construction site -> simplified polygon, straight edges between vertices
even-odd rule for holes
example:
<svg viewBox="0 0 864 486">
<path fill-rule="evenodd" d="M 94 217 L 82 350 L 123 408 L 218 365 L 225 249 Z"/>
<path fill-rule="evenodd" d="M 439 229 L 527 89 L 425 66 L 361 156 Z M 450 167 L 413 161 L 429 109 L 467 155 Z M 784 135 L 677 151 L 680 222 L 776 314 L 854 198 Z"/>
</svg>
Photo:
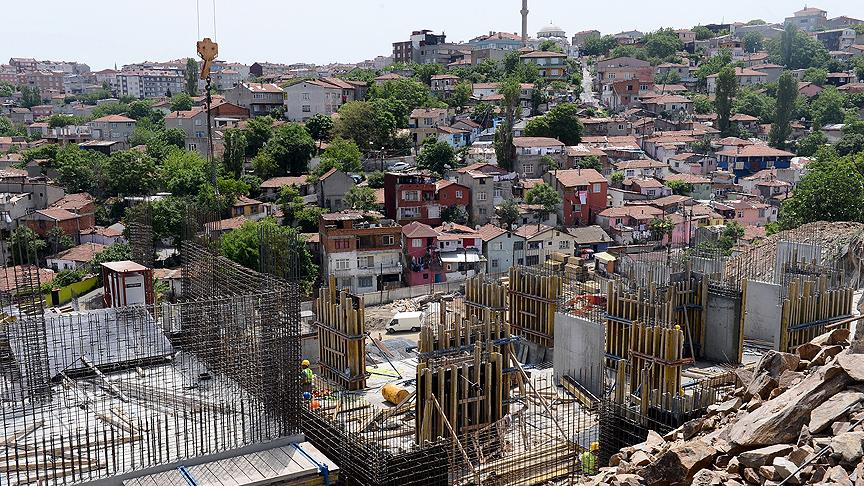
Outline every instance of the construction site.
<svg viewBox="0 0 864 486">
<path fill-rule="evenodd" d="M 301 323 L 301 295 L 293 243 L 276 234 L 262 235 L 258 272 L 227 260 L 214 249 L 215 217 L 190 212 L 182 244 L 183 297 L 176 303 L 130 302 L 113 296 L 152 266 L 152 231 L 147 210 L 129 224 L 135 262 L 106 265 L 106 309 L 61 313 L 44 305 L 33 255 L 6 255 L 6 278 L 17 282 L 17 292 L 4 296 L 0 351 L 4 459 L 0 465 L 0 484 L 219 484 L 506 485 L 573 484 L 622 459 L 621 451 L 711 415 L 739 393 L 766 357 L 798 352 L 826 333 L 854 332 L 861 311 L 864 231 L 860 225 L 818 223 L 776 235 L 732 255 L 691 248 L 617 254 L 614 267 L 601 273 L 570 256 L 551 252 L 536 266 L 515 266 L 501 274 L 480 274 L 465 281 L 462 292 L 423 298 L 418 338 L 382 339 L 368 328 L 364 298 L 337 287 L 333 277 L 312 293 L 312 321 Z M 299 363 L 310 359 L 315 380 L 304 384 Z"/>
</svg>

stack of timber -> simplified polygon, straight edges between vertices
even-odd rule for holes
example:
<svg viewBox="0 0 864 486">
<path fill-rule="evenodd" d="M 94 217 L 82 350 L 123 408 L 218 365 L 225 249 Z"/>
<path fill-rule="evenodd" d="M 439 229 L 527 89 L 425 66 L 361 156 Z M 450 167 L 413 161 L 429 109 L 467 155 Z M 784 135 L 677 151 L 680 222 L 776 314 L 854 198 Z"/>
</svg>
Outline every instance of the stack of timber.
<svg viewBox="0 0 864 486">
<path fill-rule="evenodd" d="M 800 345 L 808 342 L 832 328 L 839 327 L 848 328 L 849 324 L 848 320 L 836 327 L 835 323 L 851 316 L 853 305 L 853 288 L 827 289 L 827 278 L 821 276 L 816 281 L 797 278 L 790 282 L 787 295 L 783 302 L 781 318 L 780 341 L 780 351 L 792 352 Z"/>
<path fill-rule="evenodd" d="M 563 280 L 560 275 L 535 273 L 523 267 L 513 266 L 510 270 L 509 278 L 510 290 L 509 314 L 511 327 L 515 335 L 519 335 L 529 341 L 548 348 L 554 347 L 554 318 L 563 289 Z"/>
<path fill-rule="evenodd" d="M 314 304 L 316 310 L 320 356 L 319 361 L 322 376 L 347 390 L 359 390 L 365 388 L 367 379 L 365 354 L 366 336 L 364 320 L 365 308 L 362 297 L 349 294 L 347 290 L 337 291 L 335 276 L 330 276 L 328 287 L 319 289 L 319 295 Z"/>
</svg>

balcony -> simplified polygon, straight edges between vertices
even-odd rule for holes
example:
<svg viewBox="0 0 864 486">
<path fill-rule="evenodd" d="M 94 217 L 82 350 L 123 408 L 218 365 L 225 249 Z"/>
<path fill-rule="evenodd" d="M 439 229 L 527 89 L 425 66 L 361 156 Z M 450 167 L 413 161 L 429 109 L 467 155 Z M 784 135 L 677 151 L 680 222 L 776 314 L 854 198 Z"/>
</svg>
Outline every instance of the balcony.
<svg viewBox="0 0 864 486">
<path fill-rule="evenodd" d="M 401 274 L 403 269 L 401 263 L 396 262 L 394 263 L 385 263 L 367 267 L 353 268 L 341 270 L 331 270 L 331 273 L 338 278 L 348 278 L 356 276 L 362 277 L 367 276 L 374 276 L 392 274 Z"/>
</svg>

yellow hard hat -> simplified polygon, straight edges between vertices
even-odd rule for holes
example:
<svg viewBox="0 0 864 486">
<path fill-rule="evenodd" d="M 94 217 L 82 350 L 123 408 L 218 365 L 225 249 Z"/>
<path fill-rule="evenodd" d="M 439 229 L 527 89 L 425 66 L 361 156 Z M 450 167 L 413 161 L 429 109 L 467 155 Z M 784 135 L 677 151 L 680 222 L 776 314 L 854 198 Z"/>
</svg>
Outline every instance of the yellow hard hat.
<svg viewBox="0 0 864 486">
<path fill-rule="evenodd" d="M 590 444 L 590 451 L 599 451 L 599 443 L 595 441 Z"/>
<path fill-rule="evenodd" d="M 301 363 L 302 366 L 310 366 L 310 361 L 307 359 L 303 359 Z"/>
<path fill-rule="evenodd" d="M 680 325 L 678 325 L 676 324 L 674 328 L 675 330 L 679 330 L 680 332 L 681 328 Z"/>
</svg>

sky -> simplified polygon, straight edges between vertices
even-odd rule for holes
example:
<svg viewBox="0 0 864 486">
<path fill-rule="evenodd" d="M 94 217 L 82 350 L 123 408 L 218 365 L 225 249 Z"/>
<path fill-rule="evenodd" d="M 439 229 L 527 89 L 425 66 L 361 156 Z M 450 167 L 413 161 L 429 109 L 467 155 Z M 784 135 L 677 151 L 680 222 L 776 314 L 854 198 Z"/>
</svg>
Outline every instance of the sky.
<svg viewBox="0 0 864 486">
<path fill-rule="evenodd" d="M 35 7 L 31 3 L 1 0 L 0 17 L 22 21 L 5 21 L 0 32 L 0 62 L 5 63 L 11 57 L 31 57 L 41 60 L 64 60 L 85 62 L 94 70 L 147 60 L 162 61 L 195 55 L 195 41 L 200 37 L 214 37 L 220 47 L 220 59 L 248 63 L 259 61 L 294 63 L 356 62 L 390 54 L 392 42 L 406 40 L 412 30 L 429 29 L 446 32 L 448 42 L 465 41 L 490 31 L 518 32 L 521 28 L 521 0 L 310 0 L 148 0 L 144 1 L 118 0 L 48 0 Z M 552 22 L 570 34 L 594 28 L 606 34 L 630 30 L 650 31 L 665 26 L 682 28 L 700 24 L 741 21 L 759 18 L 776 23 L 805 5 L 795 0 L 619 0 L 610 3 L 580 0 L 529 0 L 529 34 L 534 36 L 539 29 Z M 825 0 L 809 4 L 828 11 L 829 18 L 842 15 L 864 19 L 864 1 Z"/>
</svg>

